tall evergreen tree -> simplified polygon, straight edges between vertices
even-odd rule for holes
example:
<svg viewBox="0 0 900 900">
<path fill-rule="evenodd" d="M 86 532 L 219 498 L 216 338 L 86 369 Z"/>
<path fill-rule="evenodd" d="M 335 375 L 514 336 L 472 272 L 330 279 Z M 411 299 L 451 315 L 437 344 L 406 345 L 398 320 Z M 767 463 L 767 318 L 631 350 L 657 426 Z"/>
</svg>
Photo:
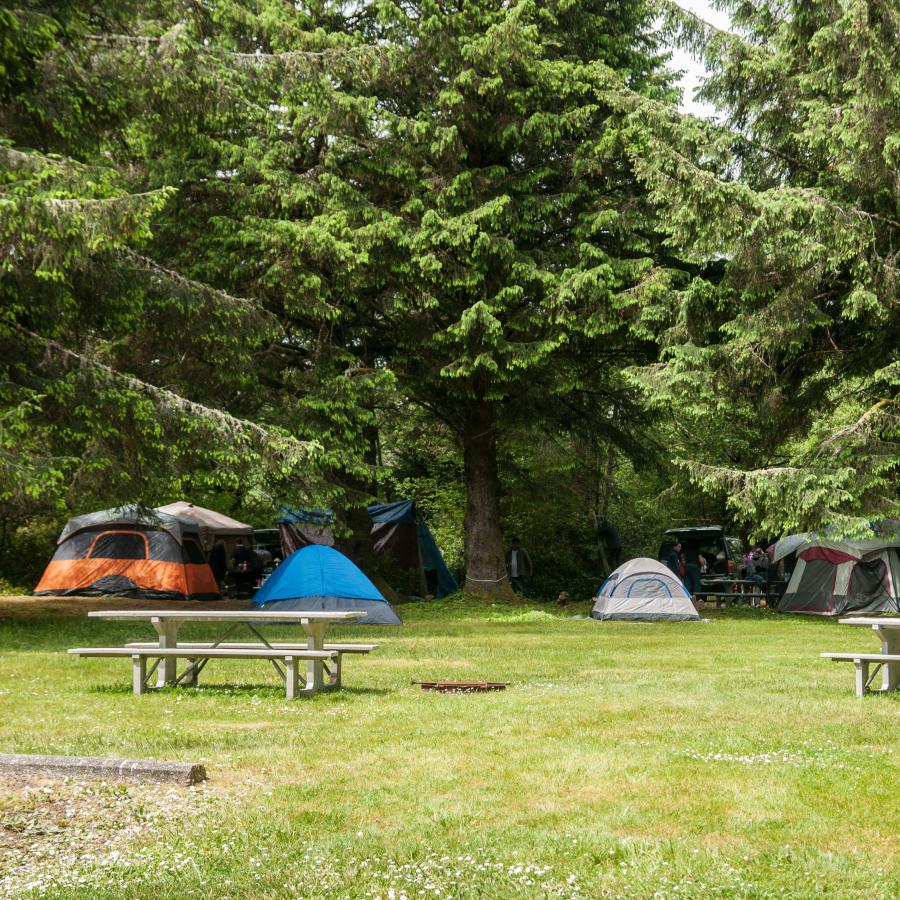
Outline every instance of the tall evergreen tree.
<svg viewBox="0 0 900 900">
<path fill-rule="evenodd" d="M 505 421 L 593 383 L 615 381 L 604 348 L 619 351 L 644 294 L 659 291 L 669 277 L 657 261 L 653 217 L 628 155 L 624 118 L 603 95 L 613 83 L 662 101 L 668 98 L 642 2 L 619 3 L 613 16 L 606 3 L 425 3 L 373 2 L 331 33 L 332 47 L 321 50 L 336 65 L 317 77 L 307 64 L 303 79 L 281 78 L 269 104 L 283 114 L 283 131 L 267 138 L 266 189 L 277 193 L 276 209 L 240 226 L 243 246 L 250 240 L 272 291 L 291 302 L 302 320 L 321 315 L 345 352 L 356 354 L 364 366 L 390 368 L 401 390 L 454 430 L 463 448 L 466 489 L 465 550 L 468 587 L 483 592 L 506 591 L 500 517 L 497 442 Z M 272 57 L 284 74 L 289 49 L 272 33 L 256 64 Z M 595 366 L 571 366 L 566 360 L 588 348 Z"/>
<path fill-rule="evenodd" d="M 107 170 L 111 190 L 133 198 L 155 197 L 153 238 L 140 231 L 141 255 L 126 250 L 127 234 L 110 224 L 120 243 L 106 249 L 89 228 L 82 252 L 61 268 L 58 289 L 76 298 L 67 318 L 51 315 L 40 329 L 29 324 L 46 306 L 37 300 L 16 312 L 15 328 L 62 344 L 81 361 L 112 357 L 109 373 L 126 373 L 144 388 L 177 385 L 183 396 L 324 444 L 323 460 L 337 489 L 363 503 L 369 487 L 378 392 L 391 385 L 452 428 L 462 444 L 467 492 L 465 557 L 471 589 L 505 590 L 496 445 L 505 424 L 554 414 L 554 398 L 595 396 L 608 405 L 623 392 L 617 375 L 632 336 L 651 338 L 653 325 L 640 311 L 672 281 L 672 261 L 660 252 L 652 210 L 635 175 L 636 137 L 620 97 L 671 101 L 641 0 L 617 5 L 589 2 L 365 3 L 216 2 L 202 5 L 136 1 L 125 5 L 68 7 L 70 18 L 16 13 L 18 22 L 49 21 L 53 37 L 30 56 L 30 88 L 11 91 L 3 105 L 8 141 L 21 153 L 31 146 Z M 147 325 L 175 306 L 171 351 L 146 337 Z M 133 315 L 91 321 L 91 310 L 120 309 L 123 295 L 134 300 Z M 37 278 L 37 263 L 16 256 L 16 277 Z M 20 122 L 40 119 L 44 143 L 27 138 Z M 50 114 L 48 72 L 61 96 L 53 101 L 69 118 Z M 82 272 L 95 280 L 82 292 Z"/>
<path fill-rule="evenodd" d="M 670 314 L 664 363 L 635 372 L 635 379 L 658 405 L 674 411 L 690 433 L 681 446 L 682 464 L 700 487 L 727 494 L 734 513 L 761 535 L 837 524 L 850 531 L 865 531 L 869 518 L 900 513 L 896 479 L 900 462 L 898 265 L 900 249 L 900 10 L 885 0 L 852 0 L 842 3 L 741 1 L 716 4 L 731 11 L 732 33 L 722 33 L 671 3 L 664 4 L 672 31 L 703 58 L 711 73 L 701 93 L 727 116 L 723 127 L 687 121 L 649 104 L 635 104 L 631 119 L 645 146 L 637 164 L 670 226 L 670 243 L 680 253 L 712 268 L 683 290 Z"/>
<path fill-rule="evenodd" d="M 253 469 L 279 477 L 299 461 L 308 476 L 311 446 L 247 419 L 233 397 L 252 388 L 252 351 L 274 335 L 273 321 L 260 304 L 184 275 L 145 255 L 153 222 L 176 196 L 177 188 L 149 170 L 131 145 L 146 110 L 147 67 L 134 34 L 140 3 L 29 3 L 0 12 L 5 37 L 0 45 L 0 291 L 0 512 L 5 522 L 97 502 L 152 501 L 185 490 L 200 491 L 209 486 L 238 488 Z M 102 50 L 108 42 L 124 44 L 128 52 L 112 58 Z"/>
<path fill-rule="evenodd" d="M 642 0 L 619 5 L 613 17 L 604 3 L 394 3 L 285 5 L 271 0 L 254 4 L 215 3 L 104 41 L 101 47 L 113 57 L 138 51 L 147 72 L 164 68 L 165 79 L 149 80 L 144 115 L 127 136 L 155 183 L 180 179 L 179 193 L 158 223 L 152 254 L 197 277 L 261 299 L 284 330 L 263 361 L 271 389 L 263 408 L 303 434 L 324 440 L 333 478 L 363 502 L 369 478 L 375 398 L 385 379 L 453 429 L 462 444 L 467 492 L 466 565 L 471 589 L 506 590 L 500 525 L 497 441 L 505 422 L 551 413 L 552 399 L 602 386 L 604 403 L 616 391 L 625 335 L 640 327 L 640 300 L 665 288 L 669 263 L 659 252 L 652 215 L 629 158 L 625 118 L 607 96 L 612 85 L 662 102 L 669 99 Z"/>
</svg>

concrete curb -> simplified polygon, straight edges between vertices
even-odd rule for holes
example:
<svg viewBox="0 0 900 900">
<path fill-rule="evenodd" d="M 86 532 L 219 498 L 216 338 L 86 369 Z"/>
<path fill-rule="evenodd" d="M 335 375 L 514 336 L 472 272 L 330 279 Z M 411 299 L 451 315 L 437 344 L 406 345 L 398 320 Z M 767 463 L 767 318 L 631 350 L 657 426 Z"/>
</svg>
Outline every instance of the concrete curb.
<svg viewBox="0 0 900 900">
<path fill-rule="evenodd" d="M 121 781 L 135 783 L 171 783 L 189 786 L 204 781 L 206 777 L 205 767 L 197 763 L 184 763 L 147 760 L 126 760 L 112 758 L 14 754 L 0 754 L 0 775 L 5 773 L 61 779 L 66 778 L 94 781 Z"/>
</svg>

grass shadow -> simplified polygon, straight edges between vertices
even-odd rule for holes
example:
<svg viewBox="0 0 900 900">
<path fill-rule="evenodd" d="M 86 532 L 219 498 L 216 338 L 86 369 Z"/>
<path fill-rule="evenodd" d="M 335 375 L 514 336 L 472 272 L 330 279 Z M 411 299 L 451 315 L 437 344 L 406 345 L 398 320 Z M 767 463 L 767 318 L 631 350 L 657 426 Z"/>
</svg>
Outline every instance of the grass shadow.
<svg viewBox="0 0 900 900">
<path fill-rule="evenodd" d="M 283 685 L 273 684 L 246 684 L 210 683 L 197 686 L 179 686 L 149 687 L 143 696 L 190 697 L 199 697 L 204 695 L 223 696 L 249 699 L 253 697 L 260 698 L 270 697 L 276 700 L 285 701 L 285 693 Z M 393 693 L 390 689 L 369 687 L 342 687 L 338 690 L 327 690 L 313 696 L 384 696 Z M 84 690 L 89 694 L 117 696 L 134 695 L 131 684 L 113 684 L 93 685 Z"/>
<path fill-rule="evenodd" d="M 350 687 L 342 686 L 339 690 L 327 692 L 335 696 L 349 695 L 358 696 L 387 696 L 396 692 L 388 688 L 362 687 Z"/>
</svg>

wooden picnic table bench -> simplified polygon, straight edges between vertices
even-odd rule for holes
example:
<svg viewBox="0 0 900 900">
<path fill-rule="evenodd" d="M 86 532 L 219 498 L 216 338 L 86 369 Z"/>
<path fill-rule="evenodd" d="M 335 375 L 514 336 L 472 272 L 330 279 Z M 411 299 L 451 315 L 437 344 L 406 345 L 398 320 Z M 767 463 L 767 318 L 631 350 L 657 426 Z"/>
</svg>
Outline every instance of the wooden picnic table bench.
<svg viewBox="0 0 900 900">
<path fill-rule="evenodd" d="M 853 661 L 856 669 L 856 696 L 863 697 L 870 689 L 873 681 L 880 670 L 882 677 L 881 691 L 900 690 L 900 617 L 876 616 L 852 616 L 840 619 L 840 624 L 870 628 L 882 644 L 881 653 L 839 652 L 824 652 L 820 656 L 837 661 Z M 869 677 L 869 665 L 874 665 L 875 669 Z"/>
<path fill-rule="evenodd" d="M 85 657 L 127 657 L 133 661 L 133 691 L 138 695 L 145 693 L 150 679 L 162 660 L 183 658 L 189 661 L 189 665 L 174 683 L 196 684 L 200 672 L 210 659 L 269 659 L 285 683 L 286 699 L 294 699 L 300 695 L 315 693 L 305 678 L 303 689 L 298 688 L 301 680 L 299 664 L 309 662 L 332 663 L 334 667 L 329 680 L 322 689 L 329 689 L 339 686 L 337 667 L 338 655 L 336 651 L 320 651 L 296 648 L 282 649 L 267 648 L 259 646 L 242 648 L 204 647 L 187 647 L 161 648 L 157 645 L 141 646 L 128 645 L 123 647 L 89 648 L 72 648 L 67 653 Z M 156 663 L 147 671 L 147 659 L 155 659 Z M 283 663 L 284 669 L 279 666 L 279 662 Z"/>
<path fill-rule="evenodd" d="M 238 649 L 254 649 L 260 645 L 256 642 L 224 642 L 216 644 L 212 642 L 183 642 L 179 641 L 176 648 L 195 648 L 199 649 L 216 647 Z M 377 649 L 379 645 L 375 644 L 337 643 L 323 643 L 323 649 L 344 653 L 366 654 Z M 308 649 L 308 644 L 304 642 L 269 642 L 267 646 L 276 649 L 292 649 L 301 650 Z M 129 647 L 148 648 L 158 647 L 157 642 L 128 641 L 125 646 Z"/>
<path fill-rule="evenodd" d="M 835 653 L 823 652 L 820 656 L 836 661 L 853 661 L 856 669 L 856 695 L 863 698 L 869 689 L 880 668 L 887 664 L 900 664 L 900 654 L 860 653 L 844 652 Z M 875 664 L 875 668 L 870 678 L 869 673 L 869 664 Z"/>
<path fill-rule="evenodd" d="M 356 611 L 272 611 L 268 610 L 224 611 L 187 609 L 183 610 L 133 610 L 91 611 L 88 616 L 122 621 L 147 620 L 158 634 L 157 642 L 133 641 L 122 647 L 76 648 L 69 652 L 82 656 L 131 657 L 134 664 L 134 693 L 143 693 L 151 676 L 157 672 L 157 686 L 184 684 L 196 684 L 197 676 L 210 659 L 233 658 L 269 659 L 285 680 L 287 697 L 308 696 L 323 690 L 339 688 L 341 681 L 341 660 L 344 653 L 367 653 L 377 648 L 374 644 L 325 644 L 324 637 L 328 624 L 354 621 L 365 617 L 365 613 Z M 179 628 L 187 622 L 226 623 L 230 626 L 216 641 L 181 643 L 178 639 Z M 305 642 L 271 644 L 256 627 L 264 624 L 300 625 L 305 633 Z M 253 643 L 228 641 L 234 630 L 245 626 L 258 640 Z M 177 659 L 187 659 L 190 663 L 179 676 L 177 669 Z M 146 659 L 157 660 L 147 674 Z M 307 663 L 302 673 L 298 661 Z M 300 679 L 304 686 L 298 689 Z"/>
<path fill-rule="evenodd" d="M 322 651 L 333 653 L 333 658 L 322 657 L 325 677 L 323 689 L 333 689 L 340 686 L 342 670 L 342 655 L 347 654 L 367 654 L 378 649 L 378 644 L 332 643 L 322 644 Z M 250 642 L 179 642 L 175 645 L 177 649 L 194 651 L 208 649 L 224 649 L 231 650 L 256 649 L 260 647 L 260 643 Z M 264 646 L 279 651 L 293 651 L 300 653 L 311 649 L 307 642 L 267 642 Z M 133 647 L 141 649 L 152 649 L 159 646 L 156 642 L 126 642 L 126 647 Z M 196 684 L 196 677 L 186 683 Z M 318 659 L 318 656 L 302 658 Z M 184 658 L 190 658 L 186 652 Z"/>
<path fill-rule="evenodd" d="M 737 576 L 717 576 L 717 585 L 706 588 L 702 588 L 694 596 L 707 602 L 714 600 L 718 609 L 723 604 L 728 607 L 735 605 L 734 601 L 747 601 L 751 603 L 767 598 L 767 584 Z"/>
</svg>

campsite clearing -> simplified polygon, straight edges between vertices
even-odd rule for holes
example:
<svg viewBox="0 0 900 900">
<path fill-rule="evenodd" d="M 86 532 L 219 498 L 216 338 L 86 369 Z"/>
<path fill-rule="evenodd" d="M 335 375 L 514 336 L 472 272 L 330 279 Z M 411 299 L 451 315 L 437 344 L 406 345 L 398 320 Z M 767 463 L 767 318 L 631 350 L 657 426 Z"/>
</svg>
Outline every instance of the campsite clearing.
<svg viewBox="0 0 900 900">
<path fill-rule="evenodd" d="M 336 627 L 334 638 L 379 642 L 379 653 L 356 660 L 344 675 L 344 690 L 291 705 L 276 677 L 251 662 L 228 661 L 197 689 L 162 690 L 134 700 L 117 660 L 96 660 L 88 667 L 64 654 L 76 644 L 121 644 L 144 635 L 134 624 L 87 619 L 82 612 L 103 602 L 20 599 L 0 603 L 0 751 L 100 755 L 200 761 L 210 780 L 183 799 L 186 819 L 170 816 L 167 792 L 96 786 L 89 791 L 56 784 L 9 789 L 0 804 L 0 897 L 51 894 L 58 897 L 351 896 L 533 897 L 560 896 L 895 897 L 900 891 L 900 810 L 888 785 L 900 782 L 900 694 L 854 698 L 845 670 L 819 658 L 819 649 L 871 651 L 872 635 L 828 620 L 781 616 L 765 610 L 704 611 L 709 622 L 632 624 L 571 618 L 590 614 L 588 602 L 565 610 L 484 605 L 460 599 L 402 607 L 404 628 Z M 483 695 L 422 693 L 411 680 L 510 680 L 505 692 Z M 188 639 L 210 639 L 214 627 L 196 625 Z"/>
</svg>

